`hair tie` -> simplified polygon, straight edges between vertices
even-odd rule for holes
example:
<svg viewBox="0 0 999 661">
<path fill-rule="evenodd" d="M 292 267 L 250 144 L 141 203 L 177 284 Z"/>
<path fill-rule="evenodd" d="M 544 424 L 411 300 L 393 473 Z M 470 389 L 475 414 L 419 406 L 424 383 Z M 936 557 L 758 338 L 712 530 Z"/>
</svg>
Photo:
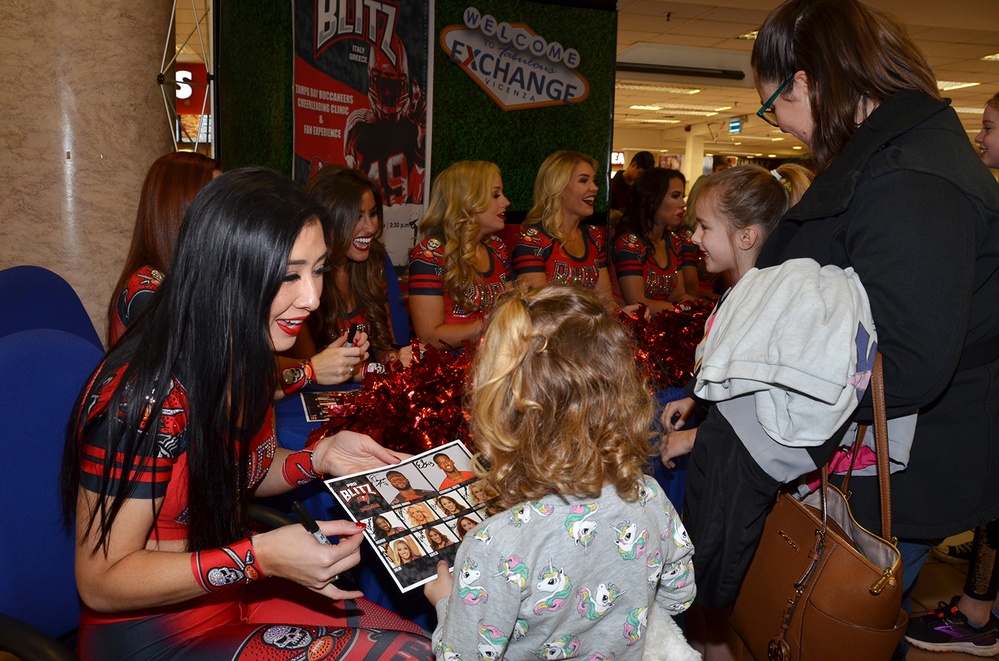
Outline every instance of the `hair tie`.
<svg viewBox="0 0 999 661">
<path fill-rule="evenodd" d="M 781 175 L 776 169 L 771 169 L 770 173 L 783 187 L 786 191 L 789 196 L 792 192 L 792 182 Z"/>
</svg>

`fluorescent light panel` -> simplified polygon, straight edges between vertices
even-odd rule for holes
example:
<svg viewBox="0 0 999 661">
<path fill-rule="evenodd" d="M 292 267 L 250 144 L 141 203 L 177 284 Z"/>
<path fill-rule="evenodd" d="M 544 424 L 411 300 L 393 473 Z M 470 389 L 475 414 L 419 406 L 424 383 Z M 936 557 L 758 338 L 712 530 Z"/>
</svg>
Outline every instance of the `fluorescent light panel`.
<svg viewBox="0 0 999 661">
<path fill-rule="evenodd" d="M 680 120 L 661 119 L 647 118 L 646 119 L 640 118 L 625 118 L 626 122 L 648 123 L 657 124 L 679 124 Z"/>
<path fill-rule="evenodd" d="M 938 80 L 937 83 L 938 89 L 942 91 L 949 91 L 981 85 L 977 82 L 943 81 Z"/>
<path fill-rule="evenodd" d="M 648 110 L 652 111 L 671 110 L 684 110 L 703 111 L 718 112 L 731 109 L 731 106 L 723 106 L 721 107 L 702 105 L 667 103 L 659 103 L 651 105 L 634 105 L 629 108 L 636 110 Z"/>
<path fill-rule="evenodd" d="M 700 92 L 700 88 L 690 88 L 671 86 L 656 84 L 646 84 L 617 82 L 615 86 L 616 89 L 631 91 L 658 92 L 664 93 L 692 95 Z"/>
</svg>

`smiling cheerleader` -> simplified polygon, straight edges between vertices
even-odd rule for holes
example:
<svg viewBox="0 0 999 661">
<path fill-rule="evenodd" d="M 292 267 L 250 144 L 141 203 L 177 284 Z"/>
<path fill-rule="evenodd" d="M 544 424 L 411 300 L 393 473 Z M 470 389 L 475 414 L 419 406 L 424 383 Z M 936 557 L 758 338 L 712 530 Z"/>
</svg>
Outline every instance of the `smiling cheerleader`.
<svg viewBox="0 0 999 661">
<path fill-rule="evenodd" d="M 509 201 L 504 194 L 500 170 L 494 163 L 483 161 L 460 161 L 441 172 L 433 183 L 429 206 L 419 225 L 421 240 L 413 250 L 409 270 L 409 307 L 416 334 L 423 343 L 446 349 L 459 349 L 465 341 L 479 338 L 486 314 L 493 308 L 497 296 L 510 287 L 513 278 L 506 246 L 494 234 L 504 228 Z"/>
</svg>

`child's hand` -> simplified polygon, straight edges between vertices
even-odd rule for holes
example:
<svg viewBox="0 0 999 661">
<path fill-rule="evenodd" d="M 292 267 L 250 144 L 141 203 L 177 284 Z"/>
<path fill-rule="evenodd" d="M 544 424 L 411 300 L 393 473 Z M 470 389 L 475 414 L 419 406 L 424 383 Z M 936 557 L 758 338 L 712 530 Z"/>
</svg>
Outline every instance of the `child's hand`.
<svg viewBox="0 0 999 661">
<path fill-rule="evenodd" d="M 675 467 L 674 458 L 687 454 L 692 450 L 696 439 L 696 429 L 679 431 L 667 429 L 661 438 L 659 448 L 662 461 L 664 466 L 671 469 Z"/>
<path fill-rule="evenodd" d="M 437 565 L 437 578 L 424 585 L 424 595 L 432 605 L 436 605 L 440 600 L 449 597 L 451 593 L 453 584 L 453 578 L 446 562 L 440 561 Z"/>
<path fill-rule="evenodd" d="M 665 434 L 672 431 L 681 429 L 694 409 L 696 404 L 693 399 L 688 397 L 666 403 L 661 418 L 661 424 Z"/>
</svg>

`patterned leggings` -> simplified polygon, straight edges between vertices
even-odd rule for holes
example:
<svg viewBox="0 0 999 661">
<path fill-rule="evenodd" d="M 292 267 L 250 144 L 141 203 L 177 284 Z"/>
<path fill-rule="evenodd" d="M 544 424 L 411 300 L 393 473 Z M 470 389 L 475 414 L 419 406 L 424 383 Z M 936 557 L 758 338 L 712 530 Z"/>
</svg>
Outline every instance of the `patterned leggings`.
<svg viewBox="0 0 999 661">
<path fill-rule="evenodd" d="M 78 652 L 82 661 L 217 661 L 221 659 L 239 661 L 433 661 L 430 642 L 418 627 L 383 608 L 365 600 L 335 602 L 299 586 L 275 579 L 247 585 L 243 599 L 223 601 L 212 597 L 173 611 L 163 610 L 142 618 L 101 624 L 81 624 L 78 640 Z"/>
<path fill-rule="evenodd" d="M 982 525 L 975 530 L 972 556 L 964 590 L 965 594 L 975 599 L 990 602 L 994 601 L 999 593 L 999 563 L 997 563 L 997 549 L 999 549 L 999 520 L 995 520 L 990 523 Z"/>
</svg>

